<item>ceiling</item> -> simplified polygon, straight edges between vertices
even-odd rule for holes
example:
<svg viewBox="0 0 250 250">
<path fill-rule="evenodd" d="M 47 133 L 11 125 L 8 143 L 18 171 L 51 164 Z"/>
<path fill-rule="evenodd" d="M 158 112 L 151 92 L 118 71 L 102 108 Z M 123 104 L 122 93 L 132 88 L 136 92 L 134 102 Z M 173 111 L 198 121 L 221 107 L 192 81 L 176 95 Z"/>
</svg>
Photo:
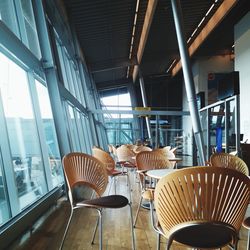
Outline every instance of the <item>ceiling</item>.
<svg viewBox="0 0 250 250">
<path fill-rule="evenodd" d="M 161 76 L 171 76 L 171 69 L 167 72 L 170 66 L 174 66 L 173 61 L 178 62 L 179 58 L 179 52 L 170 0 L 159 0 L 151 10 L 147 9 L 148 3 L 153 3 L 155 0 L 63 0 L 69 20 L 75 28 L 84 55 L 88 66 L 94 80 L 99 88 L 108 85 L 119 85 L 133 80 L 133 74 L 136 75 L 135 70 L 135 65 L 139 63 L 141 73 L 145 79 L 153 78 L 156 79 Z M 192 56 L 193 59 L 203 56 L 209 56 L 217 54 L 227 54 L 232 52 L 232 47 L 234 43 L 234 24 L 238 22 L 250 9 L 250 0 L 219 0 L 215 2 L 214 0 L 181 0 L 181 5 L 186 39 L 188 39 L 195 30 L 205 15 L 206 17 L 188 43 L 189 47 L 206 27 L 210 19 L 215 19 L 214 16 L 221 6 L 231 2 L 235 2 L 232 8 L 225 13 L 220 15 L 220 20 L 203 42 L 195 51 Z M 147 18 L 150 14 L 152 18 L 152 22 L 147 22 Z M 138 46 L 142 46 L 141 54 L 138 51 Z M 206 15 L 213 3 L 214 5 L 211 11 Z M 132 33 L 133 35 L 133 45 L 131 51 L 131 47 Z M 141 31 L 146 29 L 146 35 Z M 135 22 L 135 13 L 137 17 Z M 135 28 L 133 32 L 134 22 Z"/>
</svg>

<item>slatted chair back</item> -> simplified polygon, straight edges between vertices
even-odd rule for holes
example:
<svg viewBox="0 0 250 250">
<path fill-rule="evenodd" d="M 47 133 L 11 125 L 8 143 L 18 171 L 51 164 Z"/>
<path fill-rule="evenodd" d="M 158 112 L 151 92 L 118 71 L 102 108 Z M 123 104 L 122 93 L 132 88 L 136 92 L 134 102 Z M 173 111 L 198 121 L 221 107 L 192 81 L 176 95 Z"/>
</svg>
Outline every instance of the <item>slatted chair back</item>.
<svg viewBox="0 0 250 250">
<path fill-rule="evenodd" d="M 83 153 L 70 153 L 65 155 L 63 159 L 63 165 L 67 182 L 69 187 L 69 191 L 70 191 L 77 185 L 84 185 L 89 187 L 93 189 L 99 197 L 105 192 L 108 182 L 108 176 L 104 164 L 94 157 Z M 70 198 L 72 203 L 72 197 L 70 192 Z"/>
<path fill-rule="evenodd" d="M 171 151 L 167 149 L 163 148 L 159 148 L 155 149 L 152 151 L 160 153 L 166 157 L 168 159 L 175 158 L 175 154 Z M 176 161 L 171 161 L 171 164 L 173 168 L 175 167 L 176 163 Z"/>
<path fill-rule="evenodd" d="M 142 152 L 145 151 L 151 151 L 153 150 L 149 147 L 145 146 L 140 146 L 136 147 L 133 151 L 136 153 Z"/>
<path fill-rule="evenodd" d="M 136 161 L 137 169 L 140 170 L 162 169 L 165 168 L 172 168 L 172 165 L 168 159 L 162 154 L 157 151 L 142 151 L 136 155 Z"/>
<path fill-rule="evenodd" d="M 108 174 L 110 173 L 110 175 L 115 168 L 115 162 L 113 158 L 105 151 L 101 149 L 93 147 L 92 150 L 92 155 L 99 160 L 104 164 L 107 170 Z"/>
<path fill-rule="evenodd" d="M 249 171 L 248 167 L 244 161 L 238 157 L 231 154 L 223 153 L 215 153 L 211 155 L 210 160 L 210 164 L 211 166 L 229 168 L 234 169 L 239 171 L 246 175 L 249 175 Z"/>
<path fill-rule="evenodd" d="M 132 158 L 135 157 L 136 154 L 130 149 L 125 145 L 122 145 L 116 149 L 117 157 L 118 161 L 121 162 L 130 162 L 134 164 L 135 164 L 135 159 Z"/>
<path fill-rule="evenodd" d="M 227 168 L 209 167 L 192 167 L 184 169 L 178 170 L 161 178 L 156 187 L 155 194 L 155 203 L 156 213 L 163 231 L 169 238 L 168 250 L 173 240 L 192 247 L 199 248 L 218 248 L 227 244 L 232 241 L 237 242 L 237 235 L 239 231 L 250 200 L 250 181 L 248 177 L 241 173 L 232 169 Z"/>
</svg>

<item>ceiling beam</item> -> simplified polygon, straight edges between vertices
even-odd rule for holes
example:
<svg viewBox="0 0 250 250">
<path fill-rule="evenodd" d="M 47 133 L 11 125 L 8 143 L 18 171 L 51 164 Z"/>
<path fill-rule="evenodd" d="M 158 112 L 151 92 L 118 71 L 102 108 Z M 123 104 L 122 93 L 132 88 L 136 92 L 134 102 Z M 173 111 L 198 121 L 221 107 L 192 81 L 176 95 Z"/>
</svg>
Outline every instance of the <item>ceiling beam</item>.
<svg viewBox="0 0 250 250">
<path fill-rule="evenodd" d="M 190 45 L 188 49 L 190 58 L 193 55 L 201 45 L 209 35 L 218 25 L 230 11 L 235 4 L 236 4 L 237 0 L 224 0 L 223 2 L 200 32 L 194 40 Z M 181 60 L 179 60 L 175 65 L 171 71 L 172 76 L 174 76 L 178 73 L 182 66 L 181 64 Z"/>
<path fill-rule="evenodd" d="M 128 59 L 113 60 L 105 61 L 100 62 L 96 63 L 90 65 L 90 69 L 91 73 L 95 73 L 107 71 L 116 69 L 121 68 L 125 68 L 129 66 L 133 66 L 137 64 L 137 62 L 136 58 L 131 58 L 130 60 Z"/>
<path fill-rule="evenodd" d="M 146 12 L 143 26 L 140 39 L 138 48 L 137 53 L 137 59 L 138 65 L 136 65 L 134 66 L 132 74 L 133 78 L 133 82 L 135 82 L 136 79 L 138 74 L 139 66 L 141 62 L 144 51 L 148 36 L 150 28 L 153 18 L 156 7 L 158 0 L 149 0 L 148 3 Z"/>
</svg>

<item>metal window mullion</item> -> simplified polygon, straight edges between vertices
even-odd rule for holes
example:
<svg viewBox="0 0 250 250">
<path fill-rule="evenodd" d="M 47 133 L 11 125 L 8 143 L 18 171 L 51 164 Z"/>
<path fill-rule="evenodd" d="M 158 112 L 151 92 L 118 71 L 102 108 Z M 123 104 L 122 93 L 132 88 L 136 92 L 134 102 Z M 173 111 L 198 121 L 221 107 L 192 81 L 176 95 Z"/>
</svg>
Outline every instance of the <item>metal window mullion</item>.
<svg viewBox="0 0 250 250">
<path fill-rule="evenodd" d="M 15 4 L 17 18 L 19 30 L 21 35 L 21 39 L 24 44 L 29 48 L 29 46 L 27 34 L 25 26 L 24 16 L 21 4 L 21 1 L 19 0 L 14 0 L 14 6 Z"/>
<path fill-rule="evenodd" d="M 35 81 L 33 73 L 29 72 L 28 73 L 28 79 L 31 97 L 32 99 L 34 113 L 39 140 L 42 157 L 43 162 L 43 166 L 45 174 L 45 176 L 47 184 L 47 190 L 52 190 L 53 186 L 51 173 L 50 168 L 49 156 L 48 151 L 45 134 L 43 126 L 43 122 L 40 109 L 39 106 L 38 96 L 35 84 L 36 84 Z"/>
<path fill-rule="evenodd" d="M 235 117 L 236 117 L 235 121 L 235 125 L 236 141 L 236 149 L 239 155 L 240 156 L 241 156 L 240 139 L 240 97 L 241 96 L 237 95 L 235 97 L 235 106 L 236 104 L 235 113 Z"/>
<path fill-rule="evenodd" d="M 9 140 L 8 135 L 8 131 L 4 113 L 3 105 L 1 95 L 1 91 L 0 94 L 0 135 L 1 133 L 0 142 L 0 147 L 2 155 L 3 167 L 4 174 L 6 179 L 7 194 L 9 194 L 7 198 L 8 198 L 9 203 L 10 207 L 11 217 L 17 215 L 20 211 L 19 201 L 17 189 L 15 179 L 15 174 L 13 166 L 11 149 Z M 10 196 L 11 193 L 11 198 Z"/>
<path fill-rule="evenodd" d="M 229 153 L 229 127 L 230 111 L 229 102 L 227 101 L 225 101 L 225 110 L 224 114 L 225 124 L 225 153 Z"/>
<path fill-rule="evenodd" d="M 74 118 L 74 122 L 73 126 L 75 127 L 75 137 L 77 138 L 75 138 L 77 145 L 77 150 L 80 150 L 82 148 L 81 145 L 80 139 L 79 128 L 80 130 L 78 122 L 77 113 L 78 112 L 74 107 L 73 109 Z"/>
<path fill-rule="evenodd" d="M 84 116 L 84 121 L 86 125 L 87 129 L 87 135 L 89 143 L 88 145 L 90 152 L 91 150 L 92 145 L 94 145 L 94 140 L 92 135 L 91 126 L 90 119 L 85 117 Z"/>
<path fill-rule="evenodd" d="M 208 161 L 211 153 L 212 153 L 211 150 L 211 141 L 210 132 L 211 116 L 211 109 L 209 108 L 205 111 L 207 115 L 207 125 L 206 123 L 207 131 L 207 135 L 206 133 L 207 139 L 207 159 Z"/>
<path fill-rule="evenodd" d="M 53 59 L 50 41 L 49 32 L 50 31 L 51 38 L 53 42 L 52 29 L 48 29 L 43 8 L 42 1 L 38 0 L 32 0 L 34 15 L 37 27 L 37 32 L 40 44 L 40 47 L 43 60 L 43 67 L 46 78 L 47 85 L 51 102 L 51 105 L 53 113 L 59 146 L 60 154 L 62 156 L 70 152 L 70 148 L 69 143 L 67 139 L 67 132 L 66 127 L 64 121 L 63 106 L 58 86 L 59 84 L 56 70 Z"/>
</svg>

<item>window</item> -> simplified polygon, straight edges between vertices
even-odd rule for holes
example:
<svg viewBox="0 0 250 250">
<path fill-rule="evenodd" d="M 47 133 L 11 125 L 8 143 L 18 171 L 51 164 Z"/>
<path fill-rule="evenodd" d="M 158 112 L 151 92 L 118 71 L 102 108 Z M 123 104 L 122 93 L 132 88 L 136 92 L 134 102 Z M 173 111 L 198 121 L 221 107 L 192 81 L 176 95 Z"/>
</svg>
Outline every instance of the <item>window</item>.
<svg viewBox="0 0 250 250">
<path fill-rule="evenodd" d="M 24 26 L 27 39 L 26 44 L 36 57 L 40 59 L 41 57 L 40 47 L 39 44 L 35 21 L 32 6 L 32 4 L 30 0 L 21 0 L 21 7 L 23 12 Z"/>
<path fill-rule="evenodd" d="M 63 182 L 63 175 L 62 170 L 61 159 L 58 147 L 58 143 L 57 141 L 55 128 L 53 119 L 52 114 L 49 97 L 47 89 L 43 84 L 38 81 L 36 81 L 36 87 L 38 95 L 40 109 L 43 125 L 48 152 L 51 174 L 53 185 L 54 188 Z"/>
<path fill-rule="evenodd" d="M 10 147 L 12 163 L 10 163 L 12 166 L 15 180 L 16 190 L 11 190 L 8 192 L 17 192 L 19 205 L 20 210 L 21 210 L 28 206 L 47 192 L 47 185 L 45 180 L 44 169 L 38 136 L 36 124 L 34 117 L 27 79 L 27 73 L 14 63 L 2 54 L 0 54 L 0 69 L 1 73 L 0 84 L 1 95 L 4 113 L 7 129 Z"/>
<path fill-rule="evenodd" d="M 9 29 L 19 38 L 20 38 L 20 35 L 18 27 L 17 19 L 15 13 L 14 5 L 13 1 L 9 0 L 1 0 L 0 3 L 0 20 L 4 22 Z"/>
</svg>

